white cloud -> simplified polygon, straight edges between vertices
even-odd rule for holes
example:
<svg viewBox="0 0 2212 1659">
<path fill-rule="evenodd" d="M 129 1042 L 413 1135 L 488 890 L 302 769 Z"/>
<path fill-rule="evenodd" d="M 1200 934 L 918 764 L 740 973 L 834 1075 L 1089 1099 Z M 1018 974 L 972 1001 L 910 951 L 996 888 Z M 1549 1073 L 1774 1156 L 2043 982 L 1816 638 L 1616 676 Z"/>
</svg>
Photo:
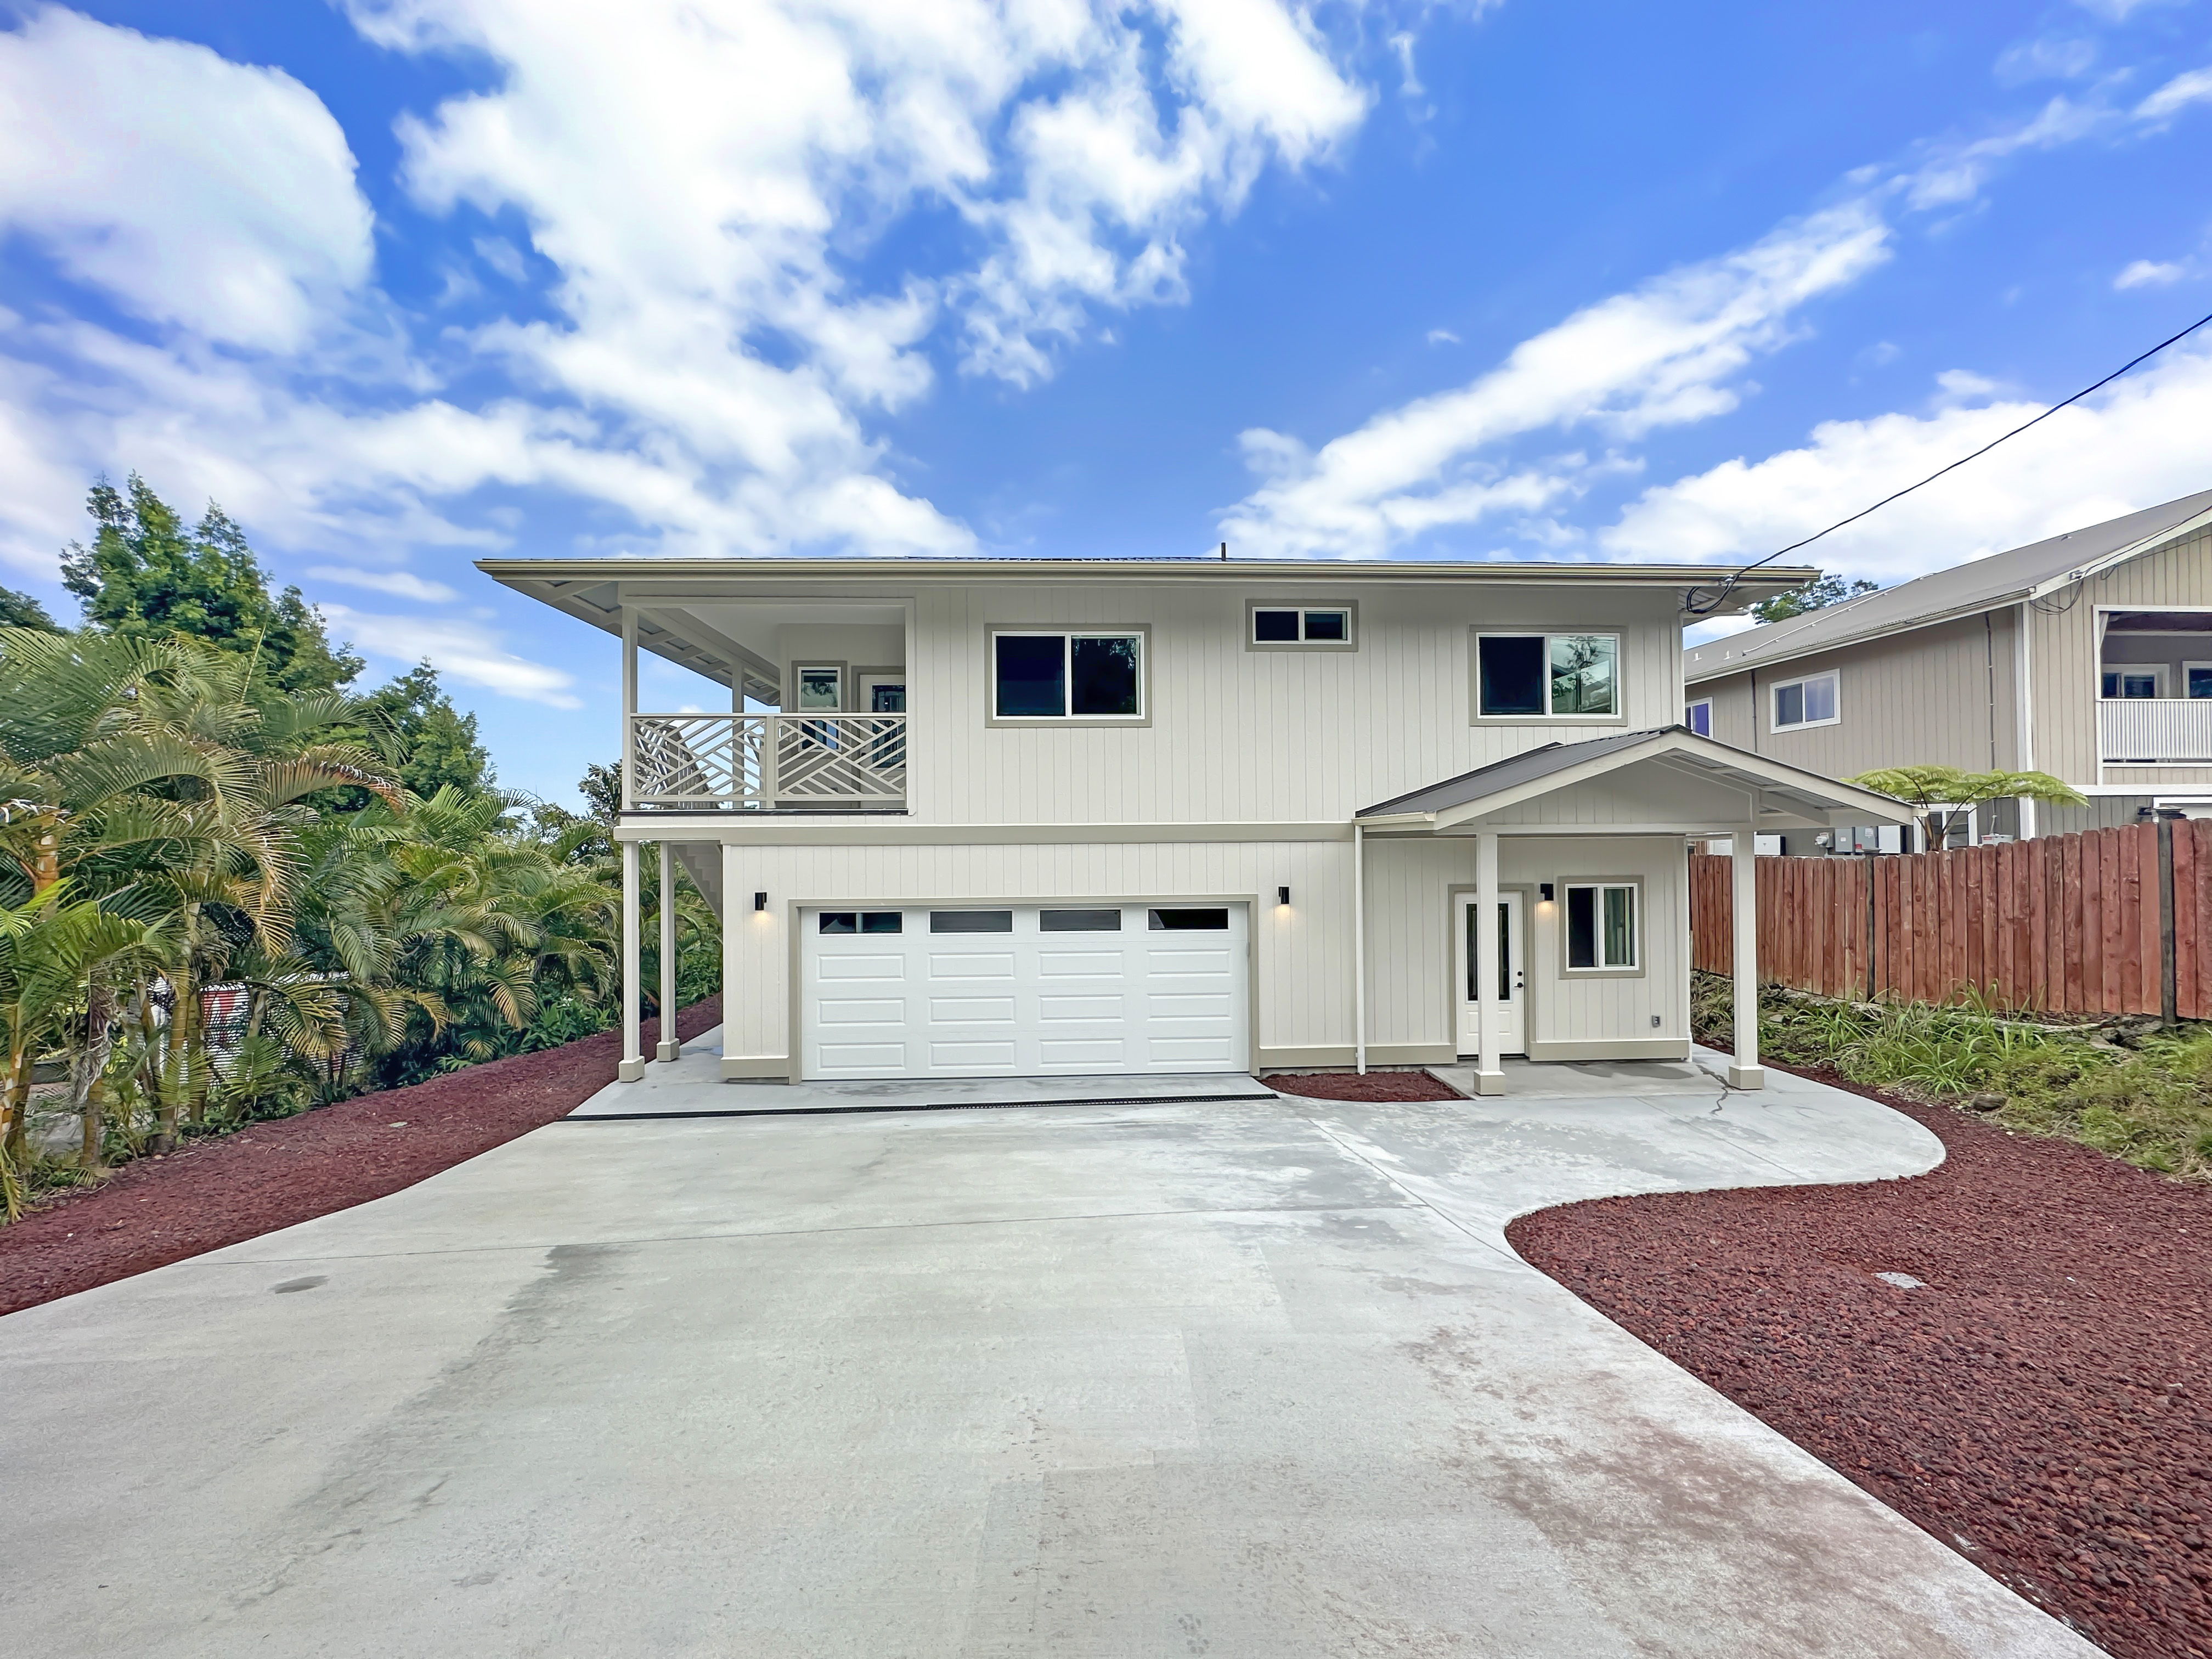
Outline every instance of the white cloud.
<svg viewBox="0 0 2212 1659">
<path fill-rule="evenodd" d="M 428 659 L 441 674 L 512 697 L 565 709 L 580 708 L 581 701 L 572 691 L 574 678 L 565 672 L 514 655 L 504 648 L 496 632 L 453 619 L 363 613 L 338 604 L 318 607 L 332 628 L 368 653 L 408 665 Z"/>
<path fill-rule="evenodd" d="M 2169 285 L 2179 280 L 2186 274 L 2185 267 L 2177 263 L 2137 259 L 2130 264 L 2115 277 L 2113 285 L 2116 289 L 2124 290 L 2139 287 Z"/>
<path fill-rule="evenodd" d="M 370 274 L 371 212 L 355 185 L 355 161 L 339 126 L 313 94 L 282 70 L 233 64 L 204 46 L 149 37 L 51 7 L 0 35 L 0 223 L 26 232 L 77 280 L 100 289 L 143 319 L 190 329 L 210 339 L 282 351 L 305 344 L 319 313 L 337 305 Z"/>
<path fill-rule="evenodd" d="M 2137 119 L 2148 122 L 2165 121 L 2186 106 L 2212 100 L 2212 68 L 2203 68 L 2178 75 L 2144 99 L 2133 112 Z"/>
<path fill-rule="evenodd" d="M 1856 200 L 1786 225 L 1741 252 L 1680 269 L 1588 307 L 1516 347 L 1504 362 L 1463 387 L 1389 410 L 1310 455 L 1294 438 L 1261 428 L 1242 434 L 1247 462 L 1268 480 L 1224 517 L 1230 540 L 1262 553 L 1378 556 L 1413 534 L 1510 507 L 1533 510 L 1569 491 L 1583 465 L 1504 474 L 1481 453 L 1512 437 L 1545 428 L 1590 426 L 1615 439 L 1632 439 L 1658 427 L 1699 420 L 1733 409 L 1740 395 L 1730 382 L 1751 361 L 1790 338 L 1793 315 L 1811 299 L 1849 284 L 1888 257 L 1889 230 L 1868 200 Z"/>
<path fill-rule="evenodd" d="M 2076 79 L 2089 73 L 2098 57 L 2097 43 L 2088 39 L 2041 36 L 2020 41 L 2007 48 L 1996 62 L 1995 74 L 2001 84 L 2017 85 L 2040 79 Z"/>
<path fill-rule="evenodd" d="M 0 313 L 0 375 L 32 442 L 0 467 L 37 493 L 0 501 L 0 557 L 46 567 L 91 471 L 133 464 L 186 500 L 212 494 L 276 544 L 356 563 L 397 540 L 480 546 L 502 538 L 477 491 L 553 493 L 616 512 L 578 515 L 595 550 L 726 554 L 803 548 L 945 554 L 973 547 L 972 532 L 902 483 L 869 422 L 929 391 L 933 340 L 956 341 L 969 369 L 1026 384 L 1049 374 L 1063 343 L 1097 337 L 1097 313 L 1180 300 L 1187 239 L 1210 217 L 1235 211 L 1262 168 L 1325 164 L 1370 102 L 1294 0 L 348 0 L 356 28 L 390 50 L 461 58 L 489 86 L 402 118 L 403 181 L 419 207 L 457 221 L 443 302 L 482 304 L 498 282 L 539 289 L 525 319 L 444 333 L 441 317 L 409 317 L 373 286 L 371 221 L 341 129 L 312 93 L 285 75 L 50 9 L 0 35 L 0 234 L 27 232 L 73 280 L 104 289 L 165 334 Z M 892 228 L 919 214 L 966 228 L 948 268 L 935 234 L 927 266 L 856 278 Z M 494 236 L 467 222 L 479 210 L 521 229 Z M 487 396 L 479 387 L 489 366 L 510 383 Z"/>
<path fill-rule="evenodd" d="M 365 589 L 426 603 L 446 603 L 459 599 L 459 593 L 447 585 L 400 570 L 377 572 L 340 567 L 318 566 L 309 568 L 306 574 L 311 579 Z"/>
<path fill-rule="evenodd" d="M 2055 416 L 1978 460 L 1807 550 L 1805 557 L 1853 574 L 1902 580 L 2212 486 L 2203 434 L 2212 429 L 2212 351 L 2177 349 L 2176 355 Z M 1924 417 L 1899 413 L 1817 426 L 1807 445 L 1751 463 L 1740 458 L 1642 495 L 1599 539 L 1607 555 L 1626 559 L 1692 560 L 1757 558 L 1836 521 L 1988 442 L 2038 413 L 2044 405 L 2018 399 L 1942 408 Z"/>
<path fill-rule="evenodd" d="M 1440 327 L 1429 330 L 1425 337 L 1426 343 L 1431 345 L 1462 343 L 1461 337 L 1450 330 Z"/>
</svg>

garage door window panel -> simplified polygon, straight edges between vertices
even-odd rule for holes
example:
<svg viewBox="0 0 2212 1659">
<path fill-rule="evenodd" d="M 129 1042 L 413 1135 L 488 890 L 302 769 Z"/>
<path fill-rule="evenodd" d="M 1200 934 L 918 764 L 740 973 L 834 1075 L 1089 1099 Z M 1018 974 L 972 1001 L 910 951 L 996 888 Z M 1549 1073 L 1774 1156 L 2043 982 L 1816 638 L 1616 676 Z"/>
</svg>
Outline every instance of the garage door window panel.
<svg viewBox="0 0 2212 1659">
<path fill-rule="evenodd" d="M 1048 909 L 1040 912 L 1040 931 L 1048 933 L 1120 932 L 1122 925 L 1121 913 L 1118 908 Z"/>
<path fill-rule="evenodd" d="M 1013 932 L 1012 912 L 1009 909 L 931 911 L 929 920 L 929 931 L 933 934 L 1002 933 Z"/>
</svg>

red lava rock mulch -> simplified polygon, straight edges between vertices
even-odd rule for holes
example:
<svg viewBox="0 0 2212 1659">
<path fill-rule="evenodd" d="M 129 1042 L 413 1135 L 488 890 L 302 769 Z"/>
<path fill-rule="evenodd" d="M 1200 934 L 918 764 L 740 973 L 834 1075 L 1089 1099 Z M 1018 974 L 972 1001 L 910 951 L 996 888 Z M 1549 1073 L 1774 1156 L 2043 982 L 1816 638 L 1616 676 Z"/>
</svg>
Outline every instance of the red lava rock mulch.
<svg viewBox="0 0 2212 1659">
<path fill-rule="evenodd" d="M 407 1088 L 372 1093 L 297 1116 L 258 1123 L 225 1137 L 187 1143 L 176 1154 L 134 1160 L 99 1187 L 65 1197 L 0 1230 L 0 1316 L 217 1249 L 392 1193 L 567 1115 L 615 1077 L 620 1033 L 610 1030 L 564 1046 L 462 1069 Z M 678 1032 L 687 1040 L 720 1023 L 719 995 L 678 1011 Z M 646 1021 L 646 1052 L 658 1038 L 658 1020 Z"/>
<path fill-rule="evenodd" d="M 1267 1085 L 1281 1092 L 1310 1097 L 1352 1102 L 1407 1102 L 1451 1100 L 1463 1097 L 1423 1070 L 1371 1071 L 1364 1076 L 1351 1072 L 1270 1075 L 1263 1079 Z"/>
<path fill-rule="evenodd" d="M 1949 1149 L 1946 1164 L 1923 1177 L 1875 1184 L 1611 1198 L 1542 1212 L 1514 1223 L 1508 1236 L 1524 1258 L 1999 1579 L 2123 1659 L 2203 1659 L 2212 1643 L 2212 1190 L 2160 1178 L 2069 1143 L 2017 1136 L 1962 1113 L 1881 1098 L 1934 1131 Z M 1907 1273 L 1924 1287 L 1896 1288 L 1875 1274 Z"/>
</svg>

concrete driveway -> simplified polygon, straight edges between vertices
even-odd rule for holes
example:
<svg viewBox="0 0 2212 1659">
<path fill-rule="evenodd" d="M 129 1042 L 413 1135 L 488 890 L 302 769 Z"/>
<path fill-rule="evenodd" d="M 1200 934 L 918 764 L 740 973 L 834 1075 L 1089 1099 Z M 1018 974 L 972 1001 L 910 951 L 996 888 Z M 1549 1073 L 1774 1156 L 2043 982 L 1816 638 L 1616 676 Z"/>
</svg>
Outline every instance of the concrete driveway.
<svg viewBox="0 0 2212 1659">
<path fill-rule="evenodd" d="M 1917 1125 L 1861 1099 L 1783 1078 L 1765 1097 L 1728 1096 L 1696 1073 L 1586 1077 L 1563 1095 L 1550 1067 L 1500 1100 L 1369 1107 L 1295 1100 L 561 1122 L 382 1201 L 0 1321 L 0 1626 L 12 1651 L 45 1656 L 737 1655 L 750 1659 L 1126 1656 L 2062 1656 L 2096 1651 L 1517 1261 L 1499 1229 L 1528 1207 L 1603 1191 L 1883 1177 L 1930 1167 L 1941 1149 Z M 697 1110 L 773 1100 L 773 1088 L 699 1084 Z M 598 1117 L 648 1097 L 617 1085 L 585 1109 Z M 672 1071 L 653 1103 L 684 1110 Z"/>
</svg>

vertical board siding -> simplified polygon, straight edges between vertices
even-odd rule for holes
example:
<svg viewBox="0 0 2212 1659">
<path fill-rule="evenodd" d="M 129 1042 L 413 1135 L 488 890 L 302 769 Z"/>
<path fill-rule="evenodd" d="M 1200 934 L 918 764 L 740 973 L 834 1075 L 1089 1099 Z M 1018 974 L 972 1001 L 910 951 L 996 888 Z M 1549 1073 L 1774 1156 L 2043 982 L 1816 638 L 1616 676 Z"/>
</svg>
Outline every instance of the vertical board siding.
<svg viewBox="0 0 2212 1659">
<path fill-rule="evenodd" d="M 1948 1004 L 1979 1000 L 1994 1007 L 2085 1015 L 2157 1015 L 2163 1010 L 2163 955 L 2157 826 L 2147 823 L 1938 853 L 1862 858 L 1762 857 L 1757 863 L 1761 979 L 1827 996 Z M 2212 1020 L 2212 819 L 2172 823 L 2174 989 L 2180 1018 Z M 1698 969 L 1726 975 L 1734 968 L 1729 860 L 1695 854 L 1689 860 L 1692 962 Z"/>
</svg>

